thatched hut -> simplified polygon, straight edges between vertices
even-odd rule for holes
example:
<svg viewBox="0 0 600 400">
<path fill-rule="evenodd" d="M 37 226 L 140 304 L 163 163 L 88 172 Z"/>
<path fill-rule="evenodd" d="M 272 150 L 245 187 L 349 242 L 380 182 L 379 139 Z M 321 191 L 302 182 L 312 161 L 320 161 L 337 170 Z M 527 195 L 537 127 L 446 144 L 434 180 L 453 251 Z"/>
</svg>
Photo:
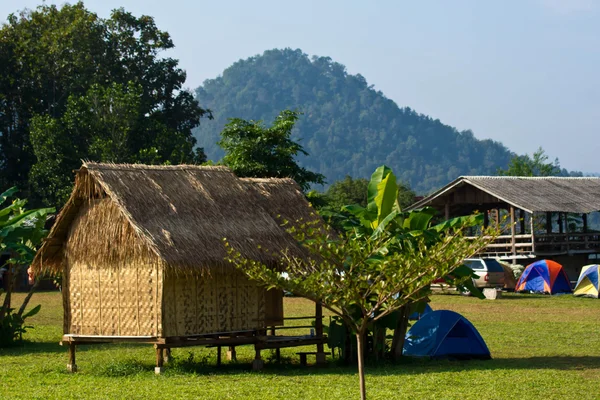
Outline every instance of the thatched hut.
<svg viewBox="0 0 600 400">
<path fill-rule="evenodd" d="M 282 219 L 315 218 L 295 181 L 281 179 L 241 180 L 224 166 L 157 166 L 102 164 L 87 162 L 77 172 L 74 190 L 33 263 L 34 270 L 44 273 L 61 273 L 63 278 L 64 322 L 64 340 L 71 344 L 74 366 L 74 344 L 98 341 L 136 341 L 153 343 L 162 349 L 180 345 L 207 344 L 222 337 L 238 339 L 235 343 L 249 343 L 269 326 L 283 324 L 282 294 L 259 287 L 225 261 L 226 251 L 222 241 L 224 237 L 246 256 L 275 265 L 278 259 L 272 253 L 284 249 L 301 256 L 302 251 L 291 236 L 280 225 Z M 260 250 L 259 245 L 272 251 Z"/>
</svg>

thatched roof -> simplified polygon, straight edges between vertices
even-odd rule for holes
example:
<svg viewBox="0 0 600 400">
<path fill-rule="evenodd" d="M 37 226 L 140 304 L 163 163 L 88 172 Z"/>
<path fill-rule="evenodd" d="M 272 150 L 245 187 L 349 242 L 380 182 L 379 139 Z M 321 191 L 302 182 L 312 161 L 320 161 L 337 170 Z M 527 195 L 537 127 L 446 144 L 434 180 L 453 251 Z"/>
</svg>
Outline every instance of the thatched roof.
<svg viewBox="0 0 600 400">
<path fill-rule="evenodd" d="M 227 238 L 232 245 L 247 257 L 267 262 L 276 261 L 275 257 L 258 248 L 260 246 L 273 252 L 288 249 L 293 253 L 302 254 L 296 242 L 283 228 L 275 216 L 280 215 L 287 219 L 315 217 L 295 182 L 284 179 L 243 180 L 235 176 L 228 168 L 220 166 L 159 166 L 103 164 L 89 162 L 84 164 L 77 174 L 75 186 L 71 197 L 61 212 L 46 241 L 37 255 L 33 265 L 35 269 L 59 271 L 62 267 L 63 246 L 73 221 L 77 216 L 81 205 L 93 198 L 107 197 L 116 204 L 138 235 L 139 239 L 169 266 L 176 268 L 205 268 L 217 265 L 227 265 L 224 261 L 226 254 L 222 239 Z M 91 239 L 101 241 L 101 237 Z"/>
<path fill-rule="evenodd" d="M 600 178 L 590 177 L 518 177 L 496 176 L 462 176 L 430 195 L 409 207 L 409 209 L 415 209 L 430 205 L 442 205 L 447 197 L 466 185 L 476 188 L 497 199 L 498 202 L 503 202 L 529 212 L 560 212 L 587 213 L 600 210 Z"/>
<path fill-rule="evenodd" d="M 314 221 L 318 217 L 306 199 L 299 186 L 293 179 L 287 178 L 240 178 L 263 199 L 262 205 L 277 222 L 281 225 L 285 223 L 293 224 L 298 221 Z"/>
</svg>

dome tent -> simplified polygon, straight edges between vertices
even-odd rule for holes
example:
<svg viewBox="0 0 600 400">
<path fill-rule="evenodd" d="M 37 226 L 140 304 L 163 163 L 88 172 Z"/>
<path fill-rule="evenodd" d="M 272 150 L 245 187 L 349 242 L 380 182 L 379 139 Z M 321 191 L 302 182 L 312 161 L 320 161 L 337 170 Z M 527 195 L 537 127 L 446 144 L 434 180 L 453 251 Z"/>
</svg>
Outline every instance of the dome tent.
<svg viewBox="0 0 600 400">
<path fill-rule="evenodd" d="M 570 293 L 572 292 L 569 280 L 563 268 L 559 263 L 549 260 L 540 260 L 528 265 L 523 272 L 515 288 L 515 291 L 527 291 L 539 293 L 557 294 L 560 293 Z"/>
<path fill-rule="evenodd" d="M 468 320 L 458 313 L 447 310 L 440 310 L 427 313 L 411 327 L 407 334 L 402 354 L 409 356 L 437 358 L 476 359 L 492 359 L 489 350 L 483 339 L 476 329 Z"/>
<path fill-rule="evenodd" d="M 415 321 L 415 320 L 419 320 L 426 314 L 433 311 L 431 307 L 427 302 L 424 307 L 423 311 L 419 312 L 420 311 L 414 311 L 414 312 L 410 314 L 409 319 Z"/>
<path fill-rule="evenodd" d="M 574 292 L 574 296 L 584 296 L 588 297 L 599 298 L 600 284 L 599 274 L 600 267 L 597 263 L 593 265 L 588 265 L 583 267 L 576 285 Z"/>
</svg>

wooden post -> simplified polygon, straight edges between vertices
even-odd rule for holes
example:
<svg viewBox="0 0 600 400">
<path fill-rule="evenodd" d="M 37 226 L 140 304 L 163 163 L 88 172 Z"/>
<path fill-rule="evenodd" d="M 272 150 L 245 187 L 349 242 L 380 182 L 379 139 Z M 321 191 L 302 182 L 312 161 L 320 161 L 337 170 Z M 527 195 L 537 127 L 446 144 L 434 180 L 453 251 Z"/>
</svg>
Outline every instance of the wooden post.
<svg viewBox="0 0 600 400">
<path fill-rule="evenodd" d="M 164 351 L 165 351 L 164 356 L 164 362 L 167 363 L 171 360 L 171 348 L 165 348 Z"/>
<path fill-rule="evenodd" d="M 450 206 L 449 201 L 448 199 L 445 205 L 445 220 L 451 219 L 450 218 Z"/>
<path fill-rule="evenodd" d="M 564 214 L 559 212 L 558 214 L 558 218 L 559 232 L 560 234 L 564 233 L 563 224 L 563 220 L 562 215 Z"/>
<path fill-rule="evenodd" d="M 315 332 L 317 338 L 322 339 L 323 337 L 323 312 L 322 305 L 318 300 L 315 304 Z M 317 345 L 316 364 L 324 364 L 326 361 L 324 350 L 324 345 L 321 341 Z"/>
<path fill-rule="evenodd" d="M 500 209 L 498 208 L 496 208 L 495 219 L 496 228 L 499 228 L 500 224 Z"/>
<path fill-rule="evenodd" d="M 551 234 L 552 232 L 552 213 L 550 212 L 546 212 L 546 230 L 547 234 Z"/>
<path fill-rule="evenodd" d="M 524 210 L 521 209 L 520 212 L 520 234 L 525 234 L 525 214 Z"/>
<path fill-rule="evenodd" d="M 76 346 L 73 342 L 69 342 L 69 362 L 67 365 L 67 369 L 68 371 L 73 373 L 77 372 L 76 357 Z"/>
<path fill-rule="evenodd" d="M 155 374 L 160 375 L 163 371 L 164 357 L 163 348 L 159 347 L 155 345 L 156 351 L 156 361 Z"/>
<path fill-rule="evenodd" d="M 587 249 L 589 248 L 588 237 L 587 232 L 588 234 L 588 215 L 586 214 L 582 214 L 583 227 L 584 239 L 584 248 Z"/>
<path fill-rule="evenodd" d="M 281 351 L 279 347 L 275 349 L 276 359 L 279 363 L 281 360 Z M 273 326 L 271 328 L 271 334 L 272 336 L 276 336 L 276 328 L 277 327 Z"/>
<path fill-rule="evenodd" d="M 485 210 L 484 213 L 484 228 L 487 228 L 489 225 L 489 210 Z"/>
<path fill-rule="evenodd" d="M 535 253 L 535 241 L 534 222 L 534 215 L 536 215 L 532 212 L 530 215 L 530 221 L 531 239 L 532 253 Z"/>
<path fill-rule="evenodd" d="M 567 213 L 564 213 L 564 231 L 565 235 L 566 247 L 567 252 L 571 251 L 570 250 L 569 237 L 569 231 L 568 222 Z"/>
<path fill-rule="evenodd" d="M 217 346 L 217 366 L 221 366 L 221 346 Z"/>
<path fill-rule="evenodd" d="M 510 208 L 511 230 L 511 249 L 513 257 L 513 264 L 516 264 L 516 242 L 515 233 L 516 229 L 515 224 L 515 208 L 511 204 Z"/>
<path fill-rule="evenodd" d="M 235 346 L 229 346 L 226 356 L 228 361 L 237 361 L 237 358 Z"/>
<path fill-rule="evenodd" d="M 253 370 L 260 370 L 264 367 L 264 362 L 261 357 L 261 350 L 256 344 L 255 347 L 255 358 L 253 361 L 252 366 Z"/>
</svg>

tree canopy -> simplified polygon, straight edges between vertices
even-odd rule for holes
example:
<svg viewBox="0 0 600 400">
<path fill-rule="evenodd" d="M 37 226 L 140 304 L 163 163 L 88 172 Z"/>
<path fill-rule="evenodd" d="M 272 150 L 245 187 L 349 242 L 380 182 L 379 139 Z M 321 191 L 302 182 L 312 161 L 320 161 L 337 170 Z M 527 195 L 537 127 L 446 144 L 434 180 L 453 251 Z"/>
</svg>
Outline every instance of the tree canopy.
<svg viewBox="0 0 600 400">
<path fill-rule="evenodd" d="M 507 169 L 498 169 L 497 174 L 503 176 L 561 176 L 565 176 L 580 177 L 584 175 L 581 172 L 577 171 L 569 171 L 565 169 L 561 169 L 559 160 L 556 158 L 552 161 L 548 161 L 549 157 L 545 152 L 541 146 L 530 156 L 529 154 L 513 156 L 509 164 Z"/>
<path fill-rule="evenodd" d="M 297 165 L 296 158 L 299 154 L 308 155 L 300 144 L 290 139 L 293 128 L 299 116 L 298 112 L 287 110 L 283 110 L 275 119 L 271 127 L 265 127 L 262 121 L 248 121 L 238 118 L 232 118 L 221 133 L 221 139 L 218 143 L 225 151 L 223 162 L 237 175 L 241 177 L 267 177 L 292 178 L 306 191 L 312 183 L 317 184 L 324 184 L 324 176 Z"/>
<path fill-rule="evenodd" d="M 200 103 L 213 110 L 215 119 L 211 124 L 203 124 L 194 131 L 200 146 L 204 147 L 209 159 L 219 160 L 224 152 L 218 147 L 219 133 L 232 115 L 247 120 L 272 121 L 282 109 L 297 109 L 305 114 L 298 122 L 291 138 L 301 143 L 310 156 L 299 156 L 300 166 L 324 174 L 328 183 L 342 180 L 347 175 L 357 178 L 367 178 L 379 164 L 384 163 L 398 172 L 398 179 L 420 194 L 442 186 L 460 175 L 494 175 L 498 168 L 505 168 L 513 155 L 505 146 L 492 140 L 478 140 L 471 131 L 460 131 L 433 118 L 420 114 L 409 108 L 402 108 L 368 83 L 363 76 L 349 74 L 344 66 L 327 57 L 309 57 L 300 50 L 268 50 L 261 55 L 238 61 L 223 71 L 222 76 L 207 80 L 195 92 Z"/>
<path fill-rule="evenodd" d="M 200 107 L 191 93 L 182 89 L 187 74 L 178 67 L 178 60 L 159 55 L 174 46 L 169 34 L 158 29 L 152 17 L 146 16 L 137 17 L 121 9 L 114 10 L 109 18 L 103 19 L 87 10 L 81 2 L 72 5 L 44 5 L 9 16 L 8 22 L 0 28 L 0 63 L 3 71 L 0 77 L 0 186 L 16 185 L 34 195 L 32 201 L 61 206 L 69 189 L 73 170 L 79 167 L 81 158 L 97 161 L 171 163 L 204 161 L 203 152 L 194 152 L 195 140 L 190 131 L 210 112 Z"/>
</svg>

